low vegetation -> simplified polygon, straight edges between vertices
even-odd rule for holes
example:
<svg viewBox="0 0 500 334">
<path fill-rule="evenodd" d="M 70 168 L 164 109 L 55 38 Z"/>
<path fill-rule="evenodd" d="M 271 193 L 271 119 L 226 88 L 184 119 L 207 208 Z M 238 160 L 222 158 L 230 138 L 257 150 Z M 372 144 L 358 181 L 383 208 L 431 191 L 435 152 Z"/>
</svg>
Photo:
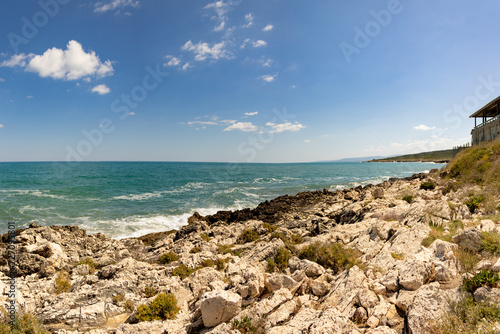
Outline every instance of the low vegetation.
<svg viewBox="0 0 500 334">
<path fill-rule="evenodd" d="M 457 234 L 458 230 L 464 228 L 463 222 L 459 220 L 455 220 L 449 224 L 448 229 L 449 227 L 449 232 L 445 233 L 443 225 L 439 225 L 431 222 L 429 225 L 431 231 L 428 236 L 423 240 L 421 244 L 425 247 L 429 247 L 437 238 L 444 241 L 451 242 L 454 235 Z"/>
<path fill-rule="evenodd" d="M 485 199 L 484 195 L 472 195 L 466 200 L 464 204 L 466 205 L 471 213 L 475 213 L 478 208 L 479 208 L 480 204 L 484 202 L 486 200 Z"/>
<path fill-rule="evenodd" d="M 292 257 L 292 253 L 288 249 L 284 247 L 280 247 L 277 251 L 277 252 L 274 256 L 267 259 L 267 271 L 271 273 L 277 271 L 282 271 L 286 269 L 288 267 L 290 258 Z"/>
<path fill-rule="evenodd" d="M 462 286 L 465 291 L 473 293 L 477 289 L 484 286 L 495 287 L 500 287 L 500 279 L 498 274 L 494 272 L 487 270 L 482 270 L 471 278 L 464 278 Z"/>
<path fill-rule="evenodd" d="M 241 234 L 238 239 L 240 241 L 243 243 L 247 243 L 256 241 L 260 239 L 259 233 L 254 229 L 245 229 Z"/>
<path fill-rule="evenodd" d="M 345 247 L 338 243 L 323 244 L 319 242 L 316 242 L 302 249 L 299 254 L 299 258 L 303 259 L 307 259 L 317 263 L 327 268 L 331 268 L 336 273 L 352 267 L 359 264 L 357 258 L 360 254 L 356 251 Z"/>
<path fill-rule="evenodd" d="M 495 256 L 496 256 L 500 255 L 500 234 L 495 232 L 484 232 L 482 233 L 483 239 L 481 245 L 480 250 L 491 254 Z"/>
<path fill-rule="evenodd" d="M 166 294 L 161 292 L 153 301 L 150 305 L 143 304 L 137 307 L 137 311 L 136 318 L 138 322 L 158 320 L 166 320 L 175 319 L 176 316 L 180 309 L 177 305 L 177 300 L 175 296 L 170 293 Z"/>
<path fill-rule="evenodd" d="M 406 195 L 408 196 L 403 196 L 405 197 L 401 198 L 409 204 L 411 204 L 413 201 L 413 196 L 411 195 Z"/>
<path fill-rule="evenodd" d="M 420 186 L 420 189 L 425 190 L 434 190 L 436 186 L 434 183 L 430 182 L 422 182 Z"/>
<path fill-rule="evenodd" d="M 58 294 L 70 292 L 71 288 L 71 284 L 69 279 L 70 277 L 68 272 L 64 271 L 60 271 L 58 275 L 55 280 L 55 290 L 56 294 Z"/>
<path fill-rule="evenodd" d="M 179 260 L 179 256 L 175 253 L 171 251 L 161 255 L 158 259 L 158 262 L 162 264 L 168 264 Z"/>
<path fill-rule="evenodd" d="M 233 329 L 235 329 L 244 334 L 247 333 L 254 333 L 258 330 L 257 329 L 252 323 L 252 319 L 250 317 L 246 316 L 241 319 L 242 320 L 235 319 L 233 322 Z"/>
<path fill-rule="evenodd" d="M 191 254 L 193 254 L 201 252 L 201 248 L 199 247 L 193 247 L 190 251 Z"/>
<path fill-rule="evenodd" d="M 3 319 L 0 323 L 0 334 L 49 334 L 49 333 L 32 314 L 27 313 L 21 314 L 16 314 L 13 323 L 7 315 L 7 312 L 2 307 Z"/>
<path fill-rule="evenodd" d="M 201 232 L 200 237 L 203 241 L 208 242 L 210 241 L 210 237 L 205 233 L 202 233 Z"/>
<path fill-rule="evenodd" d="M 400 253 L 397 253 L 391 252 L 391 256 L 396 260 L 404 260 L 404 255 Z"/>
<path fill-rule="evenodd" d="M 182 280 L 190 275 L 202 267 L 194 268 L 190 268 L 183 264 L 181 264 L 172 270 L 172 276 L 178 276 Z"/>
<path fill-rule="evenodd" d="M 145 297 L 148 298 L 152 297 L 158 294 L 158 292 L 155 288 L 148 286 L 146 286 L 145 291 Z"/>
<path fill-rule="evenodd" d="M 278 227 L 274 225 L 266 223 L 263 223 L 262 226 L 267 229 L 269 233 L 275 232 L 276 231 Z"/>
<path fill-rule="evenodd" d="M 97 265 L 93 259 L 88 257 L 79 261 L 75 266 L 82 265 L 87 265 L 89 269 L 90 274 L 96 273 L 95 272 L 97 268 Z"/>
</svg>

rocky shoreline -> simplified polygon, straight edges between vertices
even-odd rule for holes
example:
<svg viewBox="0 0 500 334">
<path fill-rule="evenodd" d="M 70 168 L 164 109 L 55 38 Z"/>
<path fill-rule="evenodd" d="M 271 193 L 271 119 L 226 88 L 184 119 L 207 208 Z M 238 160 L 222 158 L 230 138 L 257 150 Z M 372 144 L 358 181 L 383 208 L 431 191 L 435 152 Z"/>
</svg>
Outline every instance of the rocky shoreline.
<svg viewBox="0 0 500 334">
<path fill-rule="evenodd" d="M 403 179 L 391 179 L 380 184 L 332 192 L 328 190 L 300 193 L 294 196 L 283 196 L 261 203 L 257 208 L 222 212 L 209 216 L 192 215 L 188 225 L 178 230 L 119 240 L 111 239 L 100 233 L 91 235 L 75 226 L 38 226 L 34 224 L 16 234 L 16 301 L 20 311 L 34 315 L 51 333 L 131 334 L 136 333 L 358 333 L 373 334 L 406 333 L 431 333 L 436 322 L 449 312 L 451 302 L 460 300 L 462 279 L 482 269 L 500 271 L 500 260 L 483 254 L 473 269 L 468 271 L 456 252 L 464 247 L 478 250 L 483 232 L 500 233 L 500 225 L 483 217 L 484 212 L 479 209 L 472 213 L 464 202 L 472 189 L 466 188 L 450 191 L 450 184 L 437 169 L 427 174 L 419 174 Z M 9 267 L 7 257 L 8 239 L 4 235 L 0 248 L 4 256 L 0 262 L 1 304 L 8 305 Z M 481 289 L 483 297 L 500 299 L 500 288 Z M 455 232 L 449 241 L 431 237 L 438 231 L 445 234 L 451 229 Z M 160 302 L 170 305 L 167 312 L 154 313 Z M 491 324 L 493 332 L 500 331 L 500 324 Z M 426 182 L 436 187 L 421 187 Z"/>
</svg>

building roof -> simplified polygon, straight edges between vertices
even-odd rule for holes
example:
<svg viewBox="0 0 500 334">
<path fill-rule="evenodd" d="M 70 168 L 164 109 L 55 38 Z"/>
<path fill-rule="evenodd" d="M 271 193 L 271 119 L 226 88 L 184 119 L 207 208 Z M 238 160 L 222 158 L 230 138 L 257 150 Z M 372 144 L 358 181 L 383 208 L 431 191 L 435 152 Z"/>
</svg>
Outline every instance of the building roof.
<svg viewBox="0 0 500 334">
<path fill-rule="evenodd" d="M 493 117 L 498 115 L 497 110 L 497 106 L 498 104 L 500 109 L 500 96 L 499 96 L 477 111 L 470 116 L 470 118 L 471 118 Z"/>
</svg>

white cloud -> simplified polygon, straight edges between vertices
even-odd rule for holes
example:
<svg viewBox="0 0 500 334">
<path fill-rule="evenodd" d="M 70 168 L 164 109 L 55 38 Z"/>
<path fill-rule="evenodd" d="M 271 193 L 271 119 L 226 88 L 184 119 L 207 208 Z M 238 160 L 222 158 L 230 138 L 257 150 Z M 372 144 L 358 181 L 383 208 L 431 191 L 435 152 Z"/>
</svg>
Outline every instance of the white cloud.
<svg viewBox="0 0 500 334">
<path fill-rule="evenodd" d="M 267 46 L 267 42 L 266 42 L 262 40 L 258 40 L 254 42 L 252 42 L 253 47 L 257 48 L 259 47 L 263 47 Z"/>
<path fill-rule="evenodd" d="M 130 116 L 136 115 L 135 112 L 129 112 L 128 115 L 132 115 Z"/>
<path fill-rule="evenodd" d="M 237 122 L 228 127 L 223 130 L 226 131 L 232 131 L 236 130 L 246 132 L 253 132 L 258 131 L 258 127 L 254 125 L 250 122 Z"/>
<path fill-rule="evenodd" d="M 304 139 L 304 143 L 309 143 L 312 141 L 310 139 L 306 139 L 305 141 Z"/>
<path fill-rule="evenodd" d="M 236 120 L 221 120 L 220 122 L 223 124 L 233 124 L 237 122 Z"/>
<path fill-rule="evenodd" d="M 35 54 L 28 54 L 28 55 L 21 53 L 22 54 L 17 54 L 12 56 L 11 58 L 0 63 L 0 67 L 17 67 L 15 66 L 26 67 L 27 65 L 27 61 L 32 58 Z"/>
<path fill-rule="evenodd" d="M 189 62 L 187 62 L 182 66 L 181 70 L 185 71 L 191 67 L 192 67 Z"/>
<path fill-rule="evenodd" d="M 72 40 L 67 45 L 67 50 L 62 50 L 55 47 L 47 50 L 43 55 L 31 55 L 20 54 L 12 56 L 9 60 L 2 62 L 0 66 L 5 66 L 12 67 L 17 66 L 24 67 L 26 71 L 35 72 L 41 77 L 51 77 L 55 79 L 76 80 L 91 76 L 102 77 L 112 75 L 114 70 L 110 61 L 101 62 L 100 58 L 96 55 L 94 51 L 87 53 L 83 50 L 82 45 L 76 41 Z"/>
<path fill-rule="evenodd" d="M 266 126 L 270 127 L 273 129 L 270 133 L 279 133 L 287 131 L 296 132 L 303 128 L 305 128 L 305 126 L 297 122 L 293 123 L 290 122 L 278 124 L 277 124 L 269 122 L 265 124 L 267 125 Z"/>
<path fill-rule="evenodd" d="M 245 15 L 245 20 L 248 22 L 244 25 L 243 26 L 244 28 L 248 28 L 252 26 L 253 24 L 254 17 L 252 13 L 249 13 Z"/>
<path fill-rule="evenodd" d="M 241 49 L 245 48 L 248 42 L 250 42 L 250 40 L 248 37 L 247 40 L 246 38 L 240 46 Z"/>
<path fill-rule="evenodd" d="M 427 131 L 432 130 L 436 128 L 435 126 L 431 127 L 421 124 L 422 125 L 415 126 L 414 129 L 416 130 L 423 131 Z"/>
<path fill-rule="evenodd" d="M 272 75 L 263 75 L 257 78 L 260 79 L 268 83 L 273 82 L 276 78 L 278 74 L 279 73 Z"/>
<path fill-rule="evenodd" d="M 267 60 L 262 60 L 261 63 L 263 67 L 271 67 L 271 66 L 273 62 L 273 60 L 269 58 L 265 59 Z"/>
<path fill-rule="evenodd" d="M 27 98 L 25 99 L 31 99 L 34 97 L 30 95 L 29 95 L 25 97 Z"/>
<path fill-rule="evenodd" d="M 168 62 L 163 65 L 167 66 L 176 66 L 180 65 L 181 61 L 179 58 L 169 55 L 165 57 L 165 58 L 169 60 Z"/>
<path fill-rule="evenodd" d="M 273 30 L 274 26 L 271 24 L 269 24 L 265 26 L 262 30 L 263 31 L 269 31 Z"/>
<path fill-rule="evenodd" d="M 98 85 L 94 87 L 93 87 L 91 91 L 100 95 L 104 95 L 110 93 L 110 88 L 105 85 L 106 84 L 100 84 L 102 85 Z"/>
<path fill-rule="evenodd" d="M 2 124 L 0 124 L 0 128 L 4 128 L 4 125 Z"/>
<path fill-rule="evenodd" d="M 130 7 L 137 8 L 140 4 L 140 2 L 139 1 L 129 0 L 112 0 L 105 3 L 103 2 L 96 2 L 94 12 L 99 13 L 104 13 L 108 11 L 117 10 L 117 12 L 115 13 L 119 13 L 121 8 Z M 127 15 L 131 15 L 130 11 L 123 14 Z"/>
<path fill-rule="evenodd" d="M 218 125 L 218 123 L 210 121 L 190 121 L 186 123 L 189 125 L 199 124 L 206 125 Z"/>
<path fill-rule="evenodd" d="M 0 77 L 0 82 L 5 82 L 5 79 Z"/>
<path fill-rule="evenodd" d="M 214 29 L 214 31 L 222 31 L 225 27 L 226 22 L 228 19 L 227 15 L 228 11 L 229 4 L 224 2 L 225 1 L 221 0 L 209 4 L 204 7 L 204 9 L 213 10 L 216 14 L 210 18 L 215 21 L 219 23 L 218 24 Z"/>
<path fill-rule="evenodd" d="M 256 112 L 247 112 L 246 111 L 245 116 L 254 116 L 258 114 L 258 111 L 254 111 Z"/>
<path fill-rule="evenodd" d="M 191 40 L 188 41 L 180 48 L 185 51 L 192 51 L 195 55 L 195 60 L 199 61 L 203 61 L 209 58 L 215 60 L 222 58 L 229 59 L 233 56 L 225 49 L 226 46 L 224 41 L 219 43 L 213 44 L 211 47 L 209 43 L 201 42 L 201 41 L 194 45 Z"/>
</svg>

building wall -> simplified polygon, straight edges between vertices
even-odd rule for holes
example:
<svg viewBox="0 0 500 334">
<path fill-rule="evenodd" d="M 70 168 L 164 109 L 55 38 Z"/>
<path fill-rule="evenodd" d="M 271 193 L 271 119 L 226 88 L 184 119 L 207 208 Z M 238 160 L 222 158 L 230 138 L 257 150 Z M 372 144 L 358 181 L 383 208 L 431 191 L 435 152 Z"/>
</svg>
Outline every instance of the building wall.
<svg viewBox="0 0 500 334">
<path fill-rule="evenodd" d="M 473 129 L 471 133 L 472 137 L 472 146 L 484 141 L 489 141 L 496 138 L 500 136 L 500 118 L 497 118 L 486 124 L 477 128 Z"/>
</svg>

